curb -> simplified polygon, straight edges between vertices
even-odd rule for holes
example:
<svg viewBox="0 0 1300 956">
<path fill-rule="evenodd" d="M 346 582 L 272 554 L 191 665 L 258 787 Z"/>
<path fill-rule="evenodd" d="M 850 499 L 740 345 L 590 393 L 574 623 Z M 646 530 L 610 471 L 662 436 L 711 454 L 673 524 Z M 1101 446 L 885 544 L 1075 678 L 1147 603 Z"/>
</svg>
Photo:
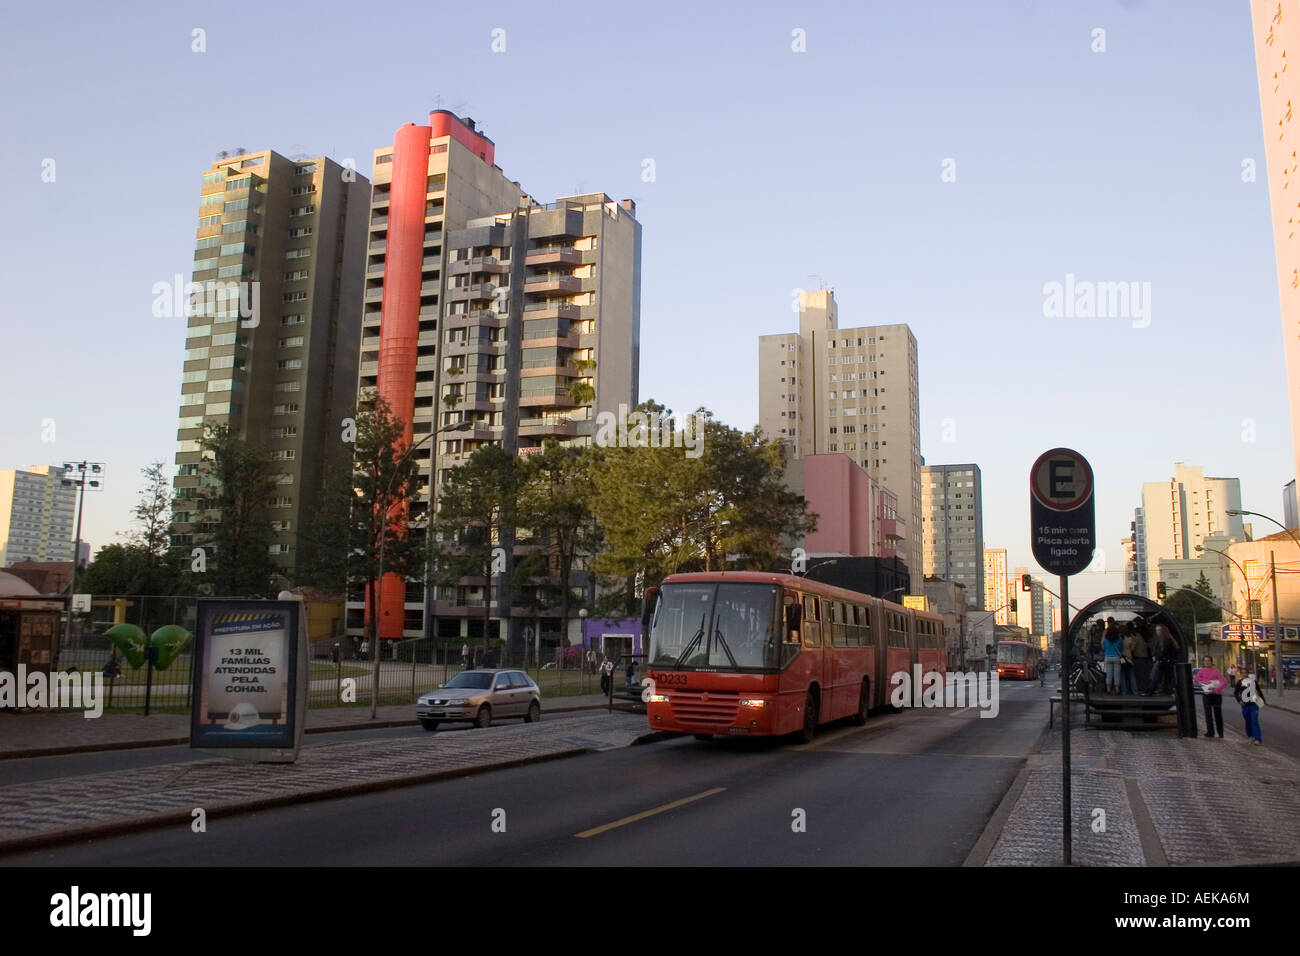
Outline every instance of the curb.
<svg viewBox="0 0 1300 956">
<path fill-rule="evenodd" d="M 183 745 L 190 743 L 190 737 L 181 737 L 126 741 L 113 741 L 97 744 L 75 745 L 0 752 L 0 761 L 103 752 L 121 750 Z M 305 728 L 304 734 L 318 734 L 336 732 L 350 732 L 418 725 L 418 719 L 412 719 L 364 721 L 341 725 Z M 548 709 L 545 713 L 554 714 L 606 709 L 607 704 L 598 704 Z"/>
<path fill-rule="evenodd" d="M 542 755 L 452 770 L 432 771 L 412 775 L 327 787 L 295 794 L 285 794 L 223 804 L 207 811 L 206 818 L 212 819 L 257 811 L 394 789 L 573 757 L 595 752 L 591 748 L 581 747 Z M 115 822 L 54 831 L 8 840 L 0 840 L 0 856 L 58 845 L 76 841 L 102 838 L 181 824 L 187 825 L 193 820 L 192 811 L 185 810 Z"/>
</svg>

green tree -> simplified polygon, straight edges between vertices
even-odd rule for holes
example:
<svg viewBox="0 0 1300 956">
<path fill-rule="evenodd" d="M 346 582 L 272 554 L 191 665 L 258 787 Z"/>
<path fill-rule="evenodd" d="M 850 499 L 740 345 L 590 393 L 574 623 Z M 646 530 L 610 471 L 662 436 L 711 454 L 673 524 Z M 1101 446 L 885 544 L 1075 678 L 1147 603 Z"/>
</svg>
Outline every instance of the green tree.
<svg viewBox="0 0 1300 956">
<path fill-rule="evenodd" d="M 174 494 L 167 467 L 162 460 L 157 460 L 141 470 L 146 482 L 132 511 L 139 525 L 131 539 L 132 544 L 139 544 L 161 563 L 166 560 L 170 544 L 171 524 L 171 510 Z"/>
<path fill-rule="evenodd" d="M 343 592 L 347 589 L 349 568 L 353 562 L 352 547 L 354 532 L 354 508 L 357 501 L 353 477 L 353 464 L 330 461 L 325 467 L 319 498 L 319 506 L 301 520 L 298 538 L 298 553 L 295 571 L 295 584 L 308 585 L 332 592 Z"/>
<path fill-rule="evenodd" d="M 491 611 L 491 582 L 494 571 L 494 560 L 504 557 L 500 550 L 502 538 L 512 539 L 516 527 L 517 495 L 520 476 L 519 460 L 505 452 L 499 445 L 491 444 L 478 448 L 463 465 L 451 470 L 442 486 L 433 523 L 439 544 L 434 575 L 439 584 L 450 585 L 464 578 L 481 578 L 485 589 L 483 617 L 483 650 L 487 648 Z"/>
<path fill-rule="evenodd" d="M 181 576 L 178 569 L 162 560 L 140 543 L 108 544 L 99 549 L 92 561 L 78 579 L 78 591 L 95 595 L 172 595 L 180 592 Z"/>
<path fill-rule="evenodd" d="M 195 591 L 219 596 L 264 596 L 271 591 L 271 579 L 278 569 L 268 553 L 274 534 L 269 513 L 270 501 L 280 493 L 279 468 L 265 448 L 242 439 L 229 425 L 207 423 L 201 445 L 203 458 L 198 496 L 194 499 L 201 516 L 195 543 L 206 550 L 202 574 L 193 575 Z"/>
<path fill-rule="evenodd" d="M 1194 631 L 1194 624 L 1213 623 L 1222 621 L 1222 614 L 1218 605 L 1210 583 L 1203 571 L 1191 590 L 1181 588 L 1170 590 L 1162 604 L 1175 621 L 1181 634 L 1190 641 Z"/>
<path fill-rule="evenodd" d="M 373 654 L 378 654 L 378 588 L 380 559 L 382 554 L 384 575 L 397 574 L 404 582 L 418 577 L 424 566 L 426 554 L 424 522 L 411 522 L 409 501 L 418 483 L 418 463 L 413 453 L 416 445 L 405 442 L 405 423 L 393 415 L 385 398 L 367 393 L 359 404 L 352 478 L 353 496 L 347 535 L 352 563 L 349 578 L 364 583 L 369 610 L 368 633 Z"/>
<path fill-rule="evenodd" d="M 541 451 L 529 455 L 519 466 L 517 524 L 533 547 L 528 560 L 515 569 L 515 579 L 532 585 L 526 590 L 535 597 L 523 602 L 526 606 L 559 607 L 562 641 L 566 639 L 572 597 L 572 576 L 576 565 L 583 557 L 597 554 L 604 538 L 592 511 L 592 471 L 596 457 L 594 449 L 563 445 L 549 438 Z"/>
<path fill-rule="evenodd" d="M 594 564 L 610 586 L 596 612 L 637 614 L 639 592 L 673 573 L 692 570 L 769 569 L 781 561 L 788 540 L 815 528 L 815 516 L 807 513 L 803 499 L 784 486 L 787 453 L 782 443 L 765 440 L 758 431 L 744 432 L 718 423 L 707 410 L 696 411 L 695 434 L 703 441 L 699 455 L 688 453 L 687 442 L 656 448 L 644 429 L 629 435 L 627 445 L 602 448 L 592 469 L 593 513 L 609 544 Z M 677 429 L 669 411 L 654 402 L 645 402 L 636 411 L 667 421 L 670 432 Z"/>
</svg>

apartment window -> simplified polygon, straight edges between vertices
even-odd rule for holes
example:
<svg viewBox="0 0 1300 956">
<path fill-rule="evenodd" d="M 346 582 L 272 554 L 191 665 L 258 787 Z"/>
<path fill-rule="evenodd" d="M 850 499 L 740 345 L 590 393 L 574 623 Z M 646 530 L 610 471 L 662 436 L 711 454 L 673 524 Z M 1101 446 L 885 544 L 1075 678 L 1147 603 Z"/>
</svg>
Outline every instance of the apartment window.
<svg viewBox="0 0 1300 956">
<path fill-rule="evenodd" d="M 207 358 L 209 353 L 209 348 L 205 346 L 186 350 L 185 355 L 185 360 L 189 361 Z"/>
<path fill-rule="evenodd" d="M 293 196 L 299 196 L 311 194 L 316 192 L 317 188 L 315 184 L 306 184 L 308 185 L 294 186 L 290 194 Z"/>
<path fill-rule="evenodd" d="M 207 376 L 207 369 L 185 372 L 183 372 L 183 383 L 187 383 L 200 382 L 205 380 Z"/>
<path fill-rule="evenodd" d="M 279 339 L 279 347 L 284 348 L 301 347 L 304 343 L 304 336 L 291 336 Z"/>
<path fill-rule="evenodd" d="M 218 271 L 218 278 L 223 278 L 242 277 L 246 278 L 252 276 L 252 270 L 240 264 L 221 267 Z"/>
<path fill-rule="evenodd" d="M 211 380 L 207 384 L 207 388 L 208 392 L 227 391 L 232 390 L 232 380 L 228 379 Z"/>
<path fill-rule="evenodd" d="M 220 224 L 221 220 L 221 215 L 214 215 L 212 216 L 204 216 L 199 218 L 199 227 L 201 228 L 208 227 Z"/>
<path fill-rule="evenodd" d="M 204 403 L 205 398 L 203 393 L 187 393 L 181 395 L 181 406 L 199 405 Z"/>
<path fill-rule="evenodd" d="M 445 143 L 431 145 L 430 154 L 439 154 L 447 152 L 449 146 Z"/>
<path fill-rule="evenodd" d="M 287 233 L 287 238 L 291 239 L 303 237 L 312 235 L 312 227 L 302 227 L 290 228 Z"/>
<path fill-rule="evenodd" d="M 305 319 L 303 314 L 287 314 L 281 316 L 280 325 L 285 326 L 290 326 L 304 323 Z"/>
<path fill-rule="evenodd" d="M 222 233 L 227 234 L 247 231 L 248 222 L 245 220 L 224 223 L 222 227 Z"/>
<path fill-rule="evenodd" d="M 199 239 L 196 244 L 196 250 L 202 250 L 215 247 L 222 244 L 222 239 L 218 236 L 212 236 Z"/>
<path fill-rule="evenodd" d="M 221 170 L 204 174 L 202 180 L 203 184 L 212 184 L 225 181 L 227 177 L 227 172 L 223 169 Z"/>
<path fill-rule="evenodd" d="M 296 459 L 296 451 L 293 449 L 280 449 L 272 451 L 271 456 L 272 460 L 284 461 Z"/>
<path fill-rule="evenodd" d="M 292 259 L 310 257 L 311 255 L 311 249 L 308 247 L 292 249 L 286 251 L 285 256 L 286 259 Z"/>
<path fill-rule="evenodd" d="M 244 175 L 231 178 L 226 181 L 226 191 L 236 191 L 241 189 L 248 188 L 251 184 L 251 175 Z"/>
<path fill-rule="evenodd" d="M 318 165 L 314 163 L 307 163 L 297 167 L 295 171 L 295 175 L 306 175 L 314 173 L 317 169 Z"/>
<path fill-rule="evenodd" d="M 282 296 L 282 301 L 286 303 L 306 300 L 308 294 L 304 291 L 298 291 L 294 292 L 286 293 Z"/>
<path fill-rule="evenodd" d="M 388 153 L 382 155 L 376 156 L 374 160 L 375 165 L 389 164 L 393 162 L 393 153 Z"/>
<path fill-rule="evenodd" d="M 301 390 L 301 383 L 298 381 L 287 381 L 285 382 L 277 382 L 274 387 L 274 390 L 280 392 L 297 392 Z"/>
<path fill-rule="evenodd" d="M 315 210 L 315 205 L 304 205 L 306 206 L 293 207 L 290 213 L 291 217 L 304 216 L 314 214 Z"/>
<path fill-rule="evenodd" d="M 273 406 L 272 414 L 276 415 L 293 414 L 299 411 L 298 403 L 286 403 Z"/>
<path fill-rule="evenodd" d="M 206 206 L 219 205 L 224 204 L 224 194 L 219 192 L 201 197 L 201 209 Z"/>
<path fill-rule="evenodd" d="M 284 426 L 278 427 L 272 429 L 272 438 L 292 438 L 297 436 L 297 426 Z"/>
<path fill-rule="evenodd" d="M 277 370 L 297 370 L 301 369 L 303 364 L 301 359 L 288 359 L 277 361 Z"/>
<path fill-rule="evenodd" d="M 292 474 L 280 474 L 277 479 L 277 484 L 292 484 L 294 479 Z"/>
<path fill-rule="evenodd" d="M 309 276 L 309 272 L 306 270 L 296 270 L 294 271 L 286 272 L 284 277 L 286 281 L 306 280 Z"/>
</svg>

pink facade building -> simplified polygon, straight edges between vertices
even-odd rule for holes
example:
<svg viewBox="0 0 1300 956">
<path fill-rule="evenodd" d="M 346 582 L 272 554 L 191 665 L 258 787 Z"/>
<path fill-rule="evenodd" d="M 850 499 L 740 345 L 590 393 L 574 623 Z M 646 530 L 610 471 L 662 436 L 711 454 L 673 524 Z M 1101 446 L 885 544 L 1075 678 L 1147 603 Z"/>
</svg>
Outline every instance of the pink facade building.
<svg viewBox="0 0 1300 956">
<path fill-rule="evenodd" d="M 817 531 L 807 535 L 803 546 L 809 557 L 830 556 L 905 558 L 906 524 L 897 515 L 897 496 L 872 480 L 868 473 L 845 454 L 816 454 L 790 462 L 789 484 L 804 494 L 810 512 L 818 515 Z"/>
</svg>

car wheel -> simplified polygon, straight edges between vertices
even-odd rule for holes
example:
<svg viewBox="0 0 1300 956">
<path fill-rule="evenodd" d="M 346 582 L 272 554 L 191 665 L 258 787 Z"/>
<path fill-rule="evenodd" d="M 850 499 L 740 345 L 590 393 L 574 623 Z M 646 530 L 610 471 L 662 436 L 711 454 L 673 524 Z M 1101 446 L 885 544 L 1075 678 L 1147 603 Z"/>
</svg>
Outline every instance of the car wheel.
<svg viewBox="0 0 1300 956">
<path fill-rule="evenodd" d="M 859 709 L 853 718 L 853 723 L 858 726 L 866 724 L 868 719 L 870 706 L 870 699 L 869 682 L 864 679 L 860 693 Z"/>
<path fill-rule="evenodd" d="M 428 731 L 435 731 L 439 725 L 439 721 L 430 719 L 421 719 L 420 723 L 423 728 Z"/>
<path fill-rule="evenodd" d="M 539 720 L 541 715 L 540 706 L 537 700 L 533 700 L 530 704 L 524 720 L 529 723 L 535 722 Z"/>
<path fill-rule="evenodd" d="M 479 728 L 487 728 L 491 722 L 491 711 L 489 706 L 484 703 L 477 712 L 474 724 Z"/>
<path fill-rule="evenodd" d="M 801 743 L 809 743 L 814 739 L 818 722 L 818 700 L 815 692 L 811 689 L 806 696 L 803 725 L 799 733 Z"/>
</svg>

